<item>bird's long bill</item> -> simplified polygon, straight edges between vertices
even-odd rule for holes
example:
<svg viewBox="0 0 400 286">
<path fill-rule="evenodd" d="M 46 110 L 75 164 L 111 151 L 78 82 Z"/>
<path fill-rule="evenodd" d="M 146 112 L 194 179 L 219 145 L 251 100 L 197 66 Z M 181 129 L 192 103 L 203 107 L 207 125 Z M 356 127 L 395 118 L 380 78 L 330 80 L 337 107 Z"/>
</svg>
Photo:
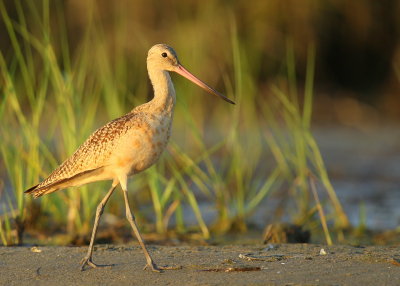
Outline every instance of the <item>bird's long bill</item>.
<svg viewBox="0 0 400 286">
<path fill-rule="evenodd" d="M 188 79 L 202 88 L 212 94 L 221 98 L 229 103 L 234 104 L 236 103 L 234 102 L 215 90 L 210 87 L 196 77 L 187 70 L 181 65 L 179 64 L 175 70 L 174 71 L 184 77 Z"/>
</svg>

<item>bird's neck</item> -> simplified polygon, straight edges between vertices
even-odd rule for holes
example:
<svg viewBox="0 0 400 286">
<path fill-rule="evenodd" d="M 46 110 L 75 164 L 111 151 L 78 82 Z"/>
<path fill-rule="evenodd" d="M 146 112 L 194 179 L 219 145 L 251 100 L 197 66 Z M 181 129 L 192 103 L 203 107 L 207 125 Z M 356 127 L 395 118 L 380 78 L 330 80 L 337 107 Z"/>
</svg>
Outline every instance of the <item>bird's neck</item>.
<svg viewBox="0 0 400 286">
<path fill-rule="evenodd" d="M 154 97 L 149 103 L 149 107 L 153 113 L 163 113 L 172 114 L 175 104 L 176 99 L 175 96 L 175 90 L 170 76 L 167 71 L 157 70 L 149 70 L 149 75 L 154 91 Z"/>
</svg>

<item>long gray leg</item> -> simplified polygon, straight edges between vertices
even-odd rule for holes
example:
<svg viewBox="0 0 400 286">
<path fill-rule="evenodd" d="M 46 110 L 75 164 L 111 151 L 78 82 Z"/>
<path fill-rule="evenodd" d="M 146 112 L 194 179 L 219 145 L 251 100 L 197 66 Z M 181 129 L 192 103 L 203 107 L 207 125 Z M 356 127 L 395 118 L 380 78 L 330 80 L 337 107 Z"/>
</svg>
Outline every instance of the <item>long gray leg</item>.
<svg viewBox="0 0 400 286">
<path fill-rule="evenodd" d="M 159 272 L 160 272 L 160 270 L 154 262 L 149 253 L 144 243 L 137 226 L 135 220 L 135 219 L 130 209 L 127 193 L 126 184 L 125 185 L 121 182 L 120 181 L 123 192 L 125 202 L 126 212 L 126 216 L 132 228 L 135 235 L 138 240 L 140 245 L 142 248 L 146 258 L 147 263 L 145 267 L 143 268 L 145 269 L 149 267 L 152 271 Z"/>
<path fill-rule="evenodd" d="M 99 204 L 96 211 L 96 215 L 94 224 L 90 243 L 87 254 L 82 260 L 81 263 L 81 270 L 84 270 L 85 266 L 88 265 L 94 268 L 98 267 L 97 266 L 92 260 L 92 256 L 93 252 L 94 242 L 98 227 L 99 221 L 100 218 L 104 210 L 105 205 L 115 189 L 117 184 L 117 182 L 113 182 L 112 186 L 106 195 Z"/>
</svg>

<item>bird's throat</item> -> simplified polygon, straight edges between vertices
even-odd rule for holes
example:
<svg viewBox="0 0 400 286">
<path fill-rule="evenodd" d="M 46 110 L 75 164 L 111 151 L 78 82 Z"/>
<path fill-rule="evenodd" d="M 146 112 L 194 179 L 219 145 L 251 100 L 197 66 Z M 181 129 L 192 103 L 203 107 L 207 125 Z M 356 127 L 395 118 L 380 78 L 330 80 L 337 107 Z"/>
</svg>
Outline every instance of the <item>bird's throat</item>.
<svg viewBox="0 0 400 286">
<path fill-rule="evenodd" d="M 149 76 L 153 87 L 154 93 L 154 97 L 149 103 L 150 106 L 153 112 L 158 113 L 166 113 L 172 115 L 176 100 L 175 95 L 175 90 L 170 76 L 167 71 L 162 71 L 158 70 L 149 72 Z"/>
</svg>

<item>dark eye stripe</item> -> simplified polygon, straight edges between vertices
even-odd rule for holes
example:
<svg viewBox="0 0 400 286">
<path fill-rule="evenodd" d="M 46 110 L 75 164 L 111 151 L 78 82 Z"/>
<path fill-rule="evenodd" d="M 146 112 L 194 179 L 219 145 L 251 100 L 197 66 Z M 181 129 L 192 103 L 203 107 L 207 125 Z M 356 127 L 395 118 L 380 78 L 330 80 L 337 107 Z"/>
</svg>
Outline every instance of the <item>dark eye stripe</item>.
<svg viewBox="0 0 400 286">
<path fill-rule="evenodd" d="M 161 54 L 163 58 L 164 56 L 164 58 L 167 57 L 167 53 L 165 52 Z"/>
</svg>

